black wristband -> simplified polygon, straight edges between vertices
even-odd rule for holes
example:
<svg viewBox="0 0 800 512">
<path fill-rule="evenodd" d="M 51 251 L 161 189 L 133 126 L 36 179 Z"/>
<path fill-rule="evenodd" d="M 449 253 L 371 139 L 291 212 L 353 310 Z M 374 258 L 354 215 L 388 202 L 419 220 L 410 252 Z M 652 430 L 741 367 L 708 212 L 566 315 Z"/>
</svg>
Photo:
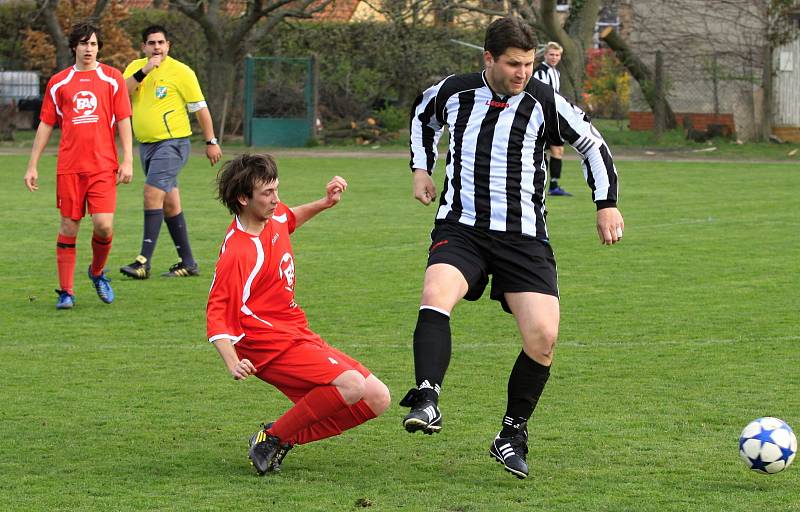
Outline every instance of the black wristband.
<svg viewBox="0 0 800 512">
<path fill-rule="evenodd" d="M 135 80 L 140 83 L 143 81 L 146 76 L 142 69 L 141 69 L 132 75 Z"/>
</svg>

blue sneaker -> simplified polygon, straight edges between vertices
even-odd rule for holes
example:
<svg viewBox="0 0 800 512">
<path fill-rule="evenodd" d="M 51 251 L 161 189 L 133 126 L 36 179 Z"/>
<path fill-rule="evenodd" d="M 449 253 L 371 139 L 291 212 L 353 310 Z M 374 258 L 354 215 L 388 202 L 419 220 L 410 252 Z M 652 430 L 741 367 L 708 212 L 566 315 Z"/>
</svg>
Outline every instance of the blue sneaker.
<svg viewBox="0 0 800 512">
<path fill-rule="evenodd" d="M 572 194 L 566 191 L 560 187 L 555 187 L 549 189 L 548 195 L 553 196 L 572 196 Z"/>
<path fill-rule="evenodd" d="M 110 283 L 110 279 L 106 275 L 105 270 L 100 274 L 102 275 L 96 277 L 91 275 L 91 271 L 89 268 L 88 275 L 94 286 L 98 296 L 102 302 L 109 304 L 114 301 L 115 295 Z"/>
<path fill-rule="evenodd" d="M 64 290 L 56 289 L 55 291 L 58 295 L 58 299 L 56 305 L 56 309 L 60 310 L 65 309 L 72 309 L 75 303 L 75 299 L 74 295 L 70 294 Z"/>
</svg>

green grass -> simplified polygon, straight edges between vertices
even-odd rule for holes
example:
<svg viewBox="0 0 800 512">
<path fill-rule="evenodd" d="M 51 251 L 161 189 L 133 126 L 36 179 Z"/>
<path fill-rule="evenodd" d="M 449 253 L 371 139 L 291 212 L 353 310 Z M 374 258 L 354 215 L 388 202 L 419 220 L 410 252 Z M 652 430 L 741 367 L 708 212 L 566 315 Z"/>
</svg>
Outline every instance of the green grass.
<svg viewBox="0 0 800 512">
<path fill-rule="evenodd" d="M 54 157 L 42 158 L 40 191 L 30 195 L 21 184 L 27 156 L 4 156 L 0 173 L 3 237 L 0 261 L 3 340 L 0 344 L 0 510 L 252 510 L 304 511 L 420 509 L 442 511 L 687 511 L 800 510 L 800 468 L 767 477 L 747 471 L 737 457 L 737 438 L 748 421 L 763 415 L 779 416 L 800 431 L 800 337 L 797 332 L 797 291 L 800 287 L 800 174 L 792 163 L 620 162 L 622 209 L 627 224 L 623 244 L 601 247 L 594 229 L 594 209 L 574 161 L 565 165 L 563 185 L 577 196 L 551 200 L 549 221 L 560 272 L 563 323 L 552 376 L 531 426 L 531 478 L 518 482 L 488 458 L 488 446 L 503 412 L 507 374 L 520 348 L 514 320 L 490 300 L 459 304 L 453 316 L 454 352 L 442 399 L 445 427 L 439 436 L 407 435 L 399 425 L 404 411 L 395 404 L 413 381 L 411 342 L 433 211 L 412 200 L 406 158 L 280 158 L 282 199 L 291 205 L 318 198 L 331 174 L 345 175 L 351 185 L 342 203 L 301 228 L 294 237 L 298 269 L 297 297 L 317 332 L 371 368 L 392 390 L 395 403 L 384 416 L 337 438 L 299 447 L 288 455 L 282 473 L 258 479 L 246 462 L 246 440 L 262 420 L 274 418 L 289 404 L 276 390 L 255 379 L 234 383 L 205 339 L 204 305 L 217 250 L 230 218 L 212 198 L 214 171 L 196 154 L 181 176 L 184 207 L 202 277 L 177 281 L 114 279 L 117 302 L 105 306 L 95 296 L 84 273 L 90 257 L 88 220 L 78 240 L 77 307 L 69 312 L 56 312 Z M 141 232 L 141 172 L 133 185 L 120 188 L 116 232 L 109 267 L 113 272 L 138 254 Z M 154 258 L 154 272 L 165 271 L 176 258 L 165 228 Z"/>
</svg>

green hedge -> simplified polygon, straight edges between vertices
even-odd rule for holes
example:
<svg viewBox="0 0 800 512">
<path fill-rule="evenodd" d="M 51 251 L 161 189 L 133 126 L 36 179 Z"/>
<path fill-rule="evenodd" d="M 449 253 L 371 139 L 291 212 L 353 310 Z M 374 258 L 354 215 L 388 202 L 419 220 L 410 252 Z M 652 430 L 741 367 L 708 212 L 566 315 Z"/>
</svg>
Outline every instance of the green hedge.
<svg viewBox="0 0 800 512">
<path fill-rule="evenodd" d="M 324 117 L 358 119 L 390 107 L 405 109 L 410 107 L 415 97 L 426 87 L 449 74 L 479 70 L 481 52 L 453 43 L 451 38 L 481 44 L 482 33 L 458 29 L 429 27 L 410 27 L 385 23 L 365 23 L 297 23 L 282 26 L 272 35 L 254 43 L 252 54 L 298 57 L 316 54 L 319 60 L 320 110 Z"/>
</svg>

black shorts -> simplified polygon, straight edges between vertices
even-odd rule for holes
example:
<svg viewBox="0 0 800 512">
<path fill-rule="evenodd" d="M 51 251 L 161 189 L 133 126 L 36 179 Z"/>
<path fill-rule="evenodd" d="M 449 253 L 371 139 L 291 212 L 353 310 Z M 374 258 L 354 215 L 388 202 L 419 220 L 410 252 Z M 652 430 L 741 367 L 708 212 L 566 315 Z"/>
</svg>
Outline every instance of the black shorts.
<svg viewBox="0 0 800 512">
<path fill-rule="evenodd" d="M 429 250 L 428 266 L 441 263 L 452 265 L 462 273 L 469 286 L 465 299 L 475 301 L 481 297 L 491 274 L 492 280 L 490 295 L 491 299 L 500 301 L 504 310 L 511 313 L 504 297 L 505 292 L 535 292 L 558 297 L 557 270 L 553 250 L 547 242 L 523 234 L 481 230 L 455 222 L 438 222 L 431 233 L 432 243 Z"/>
</svg>

